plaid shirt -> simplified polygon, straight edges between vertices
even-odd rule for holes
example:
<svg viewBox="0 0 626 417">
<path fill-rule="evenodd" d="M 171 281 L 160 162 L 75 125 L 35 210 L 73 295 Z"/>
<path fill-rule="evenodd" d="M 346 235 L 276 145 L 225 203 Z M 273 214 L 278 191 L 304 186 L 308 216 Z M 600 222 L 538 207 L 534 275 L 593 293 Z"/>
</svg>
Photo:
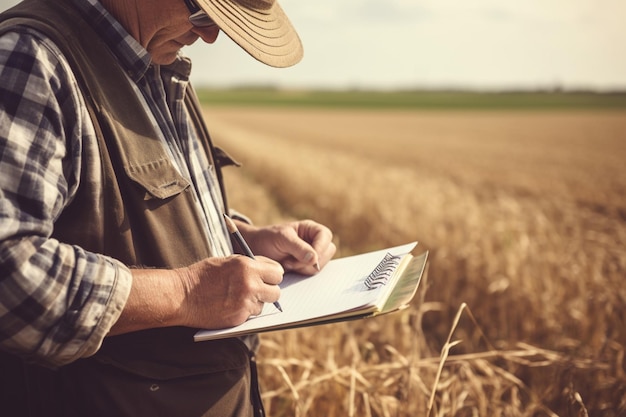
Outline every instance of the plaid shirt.
<svg viewBox="0 0 626 417">
<path fill-rule="evenodd" d="M 81 172 L 86 170 L 87 177 L 98 179 L 99 156 L 94 128 L 69 66 L 55 45 L 41 34 L 26 28 L 17 28 L 0 38 L 0 220 L 0 348 L 45 365 L 58 366 L 95 353 L 122 311 L 130 290 L 132 279 L 129 269 L 114 259 L 51 239 L 54 221 L 77 193 Z M 182 57 L 171 68 L 151 65 L 149 55 L 96 0 L 76 0 L 76 4 L 108 44 L 137 87 L 137 93 L 144 101 L 144 109 L 162 134 L 160 138 L 180 172 L 194 184 L 199 210 L 204 216 L 208 242 L 216 255 L 226 255 L 233 252 L 221 219 L 221 198 L 215 176 L 190 124 L 182 99 L 188 84 L 190 62 Z"/>
</svg>

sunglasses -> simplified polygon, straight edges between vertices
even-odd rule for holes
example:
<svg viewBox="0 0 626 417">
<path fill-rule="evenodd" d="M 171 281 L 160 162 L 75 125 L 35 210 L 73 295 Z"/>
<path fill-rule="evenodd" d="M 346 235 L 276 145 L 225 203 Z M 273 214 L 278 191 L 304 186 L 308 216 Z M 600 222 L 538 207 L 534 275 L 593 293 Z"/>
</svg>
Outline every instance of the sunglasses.
<svg viewBox="0 0 626 417">
<path fill-rule="evenodd" d="M 199 27 L 204 28 L 214 26 L 217 24 L 196 4 L 195 0 L 184 0 L 185 3 L 188 9 L 191 14 L 189 18 L 190 23 L 195 27 Z"/>
</svg>

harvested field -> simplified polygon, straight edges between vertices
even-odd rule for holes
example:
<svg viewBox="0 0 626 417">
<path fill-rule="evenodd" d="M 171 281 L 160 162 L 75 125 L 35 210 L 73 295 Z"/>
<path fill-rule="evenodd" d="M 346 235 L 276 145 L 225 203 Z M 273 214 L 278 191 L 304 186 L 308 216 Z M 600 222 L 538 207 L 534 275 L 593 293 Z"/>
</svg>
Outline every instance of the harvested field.
<svg viewBox="0 0 626 417">
<path fill-rule="evenodd" d="M 626 329 L 626 111 L 397 111 L 206 107 L 206 117 L 216 142 L 244 164 L 243 168 L 225 170 L 231 205 L 261 224 L 288 219 L 310 217 L 332 227 L 342 256 L 415 240 L 431 252 L 428 276 L 411 309 L 381 318 L 263 335 L 259 367 L 269 416 L 545 416 L 626 415 L 626 379 L 623 362 Z"/>
</svg>

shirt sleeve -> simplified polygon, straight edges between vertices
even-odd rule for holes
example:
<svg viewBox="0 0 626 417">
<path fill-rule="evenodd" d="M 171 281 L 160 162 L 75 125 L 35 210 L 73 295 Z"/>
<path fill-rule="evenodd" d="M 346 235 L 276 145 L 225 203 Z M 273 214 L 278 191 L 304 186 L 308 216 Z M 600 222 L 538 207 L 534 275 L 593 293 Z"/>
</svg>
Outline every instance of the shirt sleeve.
<svg viewBox="0 0 626 417">
<path fill-rule="evenodd" d="M 16 354 L 30 361 L 53 367 L 63 365 L 96 352 L 121 313 L 130 291 L 132 276 L 128 268 L 116 260 L 63 243 L 51 238 L 54 222 L 76 193 L 81 173 L 81 156 L 95 141 L 94 129 L 68 65 L 56 47 L 48 40 L 25 29 L 0 36 L 0 175 L 0 349 Z"/>
</svg>

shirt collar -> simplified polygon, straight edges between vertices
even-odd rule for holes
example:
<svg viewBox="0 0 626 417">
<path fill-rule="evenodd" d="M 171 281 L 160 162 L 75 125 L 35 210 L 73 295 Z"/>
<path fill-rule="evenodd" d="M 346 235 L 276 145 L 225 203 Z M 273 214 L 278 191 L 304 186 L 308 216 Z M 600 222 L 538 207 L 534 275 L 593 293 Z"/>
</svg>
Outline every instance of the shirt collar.
<svg viewBox="0 0 626 417">
<path fill-rule="evenodd" d="M 121 24 L 106 10 L 98 0 L 74 0 L 74 3 L 83 14 L 87 20 L 106 43 L 125 69 L 132 80 L 136 82 L 144 76 L 151 63 L 151 57 L 147 50 L 125 30 Z"/>
<path fill-rule="evenodd" d="M 179 80 L 184 82 L 189 81 L 189 78 L 191 71 L 192 64 L 190 59 L 179 52 L 176 60 L 172 63 L 163 67 L 172 72 L 176 75 Z"/>
</svg>

